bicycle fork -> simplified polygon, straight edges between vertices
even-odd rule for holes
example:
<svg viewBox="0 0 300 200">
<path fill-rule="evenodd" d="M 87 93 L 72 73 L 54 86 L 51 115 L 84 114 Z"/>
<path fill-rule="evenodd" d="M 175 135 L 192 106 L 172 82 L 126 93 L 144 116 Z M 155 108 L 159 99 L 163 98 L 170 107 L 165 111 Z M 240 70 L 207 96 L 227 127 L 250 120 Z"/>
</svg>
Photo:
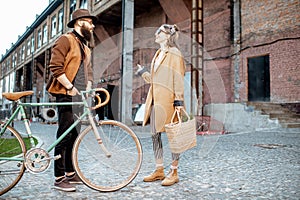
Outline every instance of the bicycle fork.
<svg viewBox="0 0 300 200">
<path fill-rule="evenodd" d="M 111 154 L 107 149 L 103 143 L 102 139 L 101 138 L 97 128 L 94 120 L 91 114 L 89 114 L 88 117 L 93 130 L 95 136 L 97 141 L 101 148 L 104 152 L 107 158 L 108 156 L 108 158 L 111 157 Z"/>
</svg>

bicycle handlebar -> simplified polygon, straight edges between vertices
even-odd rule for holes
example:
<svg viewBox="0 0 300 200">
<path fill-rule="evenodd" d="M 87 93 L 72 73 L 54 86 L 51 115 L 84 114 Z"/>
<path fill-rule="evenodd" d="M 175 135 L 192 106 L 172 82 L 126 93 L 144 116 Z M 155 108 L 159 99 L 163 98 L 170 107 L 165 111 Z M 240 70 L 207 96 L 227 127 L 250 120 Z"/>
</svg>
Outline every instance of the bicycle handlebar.
<svg viewBox="0 0 300 200">
<path fill-rule="evenodd" d="M 94 96 L 96 97 L 98 101 L 97 106 L 96 104 L 93 108 L 92 106 L 91 109 L 94 110 L 101 107 L 105 105 L 109 102 L 110 98 L 110 94 L 109 93 L 106 89 L 102 88 L 95 88 L 95 90 L 94 88 L 95 92 L 104 92 L 106 96 L 105 100 L 102 104 L 101 101 L 101 99 L 99 95 L 97 94 Z"/>
</svg>

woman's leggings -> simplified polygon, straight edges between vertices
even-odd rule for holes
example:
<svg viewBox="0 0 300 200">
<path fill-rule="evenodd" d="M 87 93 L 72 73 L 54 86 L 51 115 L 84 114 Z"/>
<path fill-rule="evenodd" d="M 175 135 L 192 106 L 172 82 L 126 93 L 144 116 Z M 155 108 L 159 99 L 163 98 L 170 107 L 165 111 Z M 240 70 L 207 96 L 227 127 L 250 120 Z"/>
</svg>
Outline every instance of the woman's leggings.
<svg viewBox="0 0 300 200">
<path fill-rule="evenodd" d="M 152 134 L 153 149 L 154 153 L 154 155 L 156 160 L 161 159 L 163 159 L 163 149 L 161 137 L 161 132 L 156 132 L 158 133 Z M 172 158 L 173 162 L 175 160 L 179 160 L 179 158 L 180 154 L 176 153 L 172 153 Z"/>
</svg>

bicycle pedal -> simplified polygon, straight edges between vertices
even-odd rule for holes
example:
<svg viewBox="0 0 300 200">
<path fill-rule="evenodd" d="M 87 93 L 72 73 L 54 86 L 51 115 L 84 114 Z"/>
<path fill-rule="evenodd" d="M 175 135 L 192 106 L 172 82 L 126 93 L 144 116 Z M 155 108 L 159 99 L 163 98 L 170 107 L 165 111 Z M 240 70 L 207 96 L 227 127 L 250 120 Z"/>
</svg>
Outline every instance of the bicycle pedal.
<svg viewBox="0 0 300 200">
<path fill-rule="evenodd" d="M 53 160 L 57 160 L 61 158 L 61 157 L 60 153 L 59 155 L 53 157 Z"/>
</svg>

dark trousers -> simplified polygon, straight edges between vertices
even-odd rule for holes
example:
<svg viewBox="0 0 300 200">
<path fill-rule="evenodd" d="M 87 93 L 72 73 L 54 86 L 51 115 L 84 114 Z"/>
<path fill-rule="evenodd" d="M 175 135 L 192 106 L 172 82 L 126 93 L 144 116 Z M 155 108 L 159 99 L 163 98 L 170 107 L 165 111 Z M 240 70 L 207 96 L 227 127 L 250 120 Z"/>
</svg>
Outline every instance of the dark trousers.
<svg viewBox="0 0 300 200">
<path fill-rule="evenodd" d="M 54 173 L 55 177 L 64 176 L 66 171 L 67 172 L 74 172 L 74 169 L 72 163 L 72 153 L 73 145 L 77 137 L 80 130 L 80 126 L 75 127 L 77 128 L 72 129 L 62 141 L 55 147 L 54 154 L 55 156 L 60 155 L 62 155 L 60 159 L 54 161 Z M 58 138 L 73 124 L 74 120 L 74 115 L 80 116 L 78 114 L 82 111 L 82 107 L 76 106 L 58 106 L 58 122 L 59 124 L 57 132 L 57 138 Z M 77 97 L 73 97 L 66 95 L 57 95 L 56 98 L 56 102 L 72 102 L 79 101 L 77 95 Z"/>
</svg>

